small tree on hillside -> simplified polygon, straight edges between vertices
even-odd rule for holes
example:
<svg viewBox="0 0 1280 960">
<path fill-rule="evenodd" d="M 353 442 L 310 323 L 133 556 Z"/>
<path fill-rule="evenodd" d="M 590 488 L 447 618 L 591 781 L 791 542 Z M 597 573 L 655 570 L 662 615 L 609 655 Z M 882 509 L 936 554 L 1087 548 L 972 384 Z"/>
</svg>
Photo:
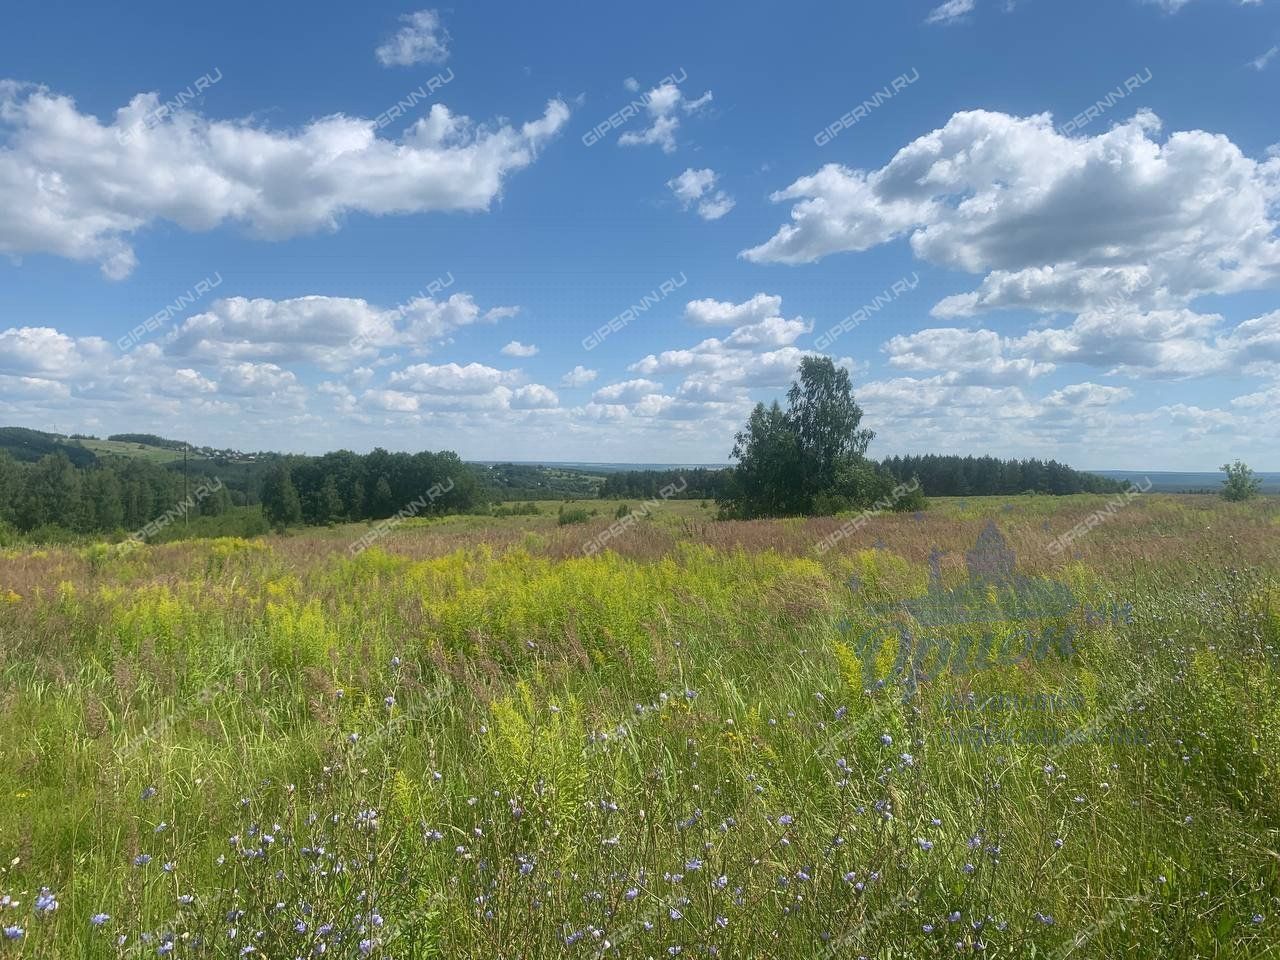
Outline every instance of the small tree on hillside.
<svg viewBox="0 0 1280 960">
<path fill-rule="evenodd" d="M 1220 496 L 1229 501 L 1245 501 L 1256 497 L 1262 482 L 1254 476 L 1252 469 L 1239 460 L 1231 464 L 1224 464 L 1221 468 L 1227 476 Z"/>
</svg>

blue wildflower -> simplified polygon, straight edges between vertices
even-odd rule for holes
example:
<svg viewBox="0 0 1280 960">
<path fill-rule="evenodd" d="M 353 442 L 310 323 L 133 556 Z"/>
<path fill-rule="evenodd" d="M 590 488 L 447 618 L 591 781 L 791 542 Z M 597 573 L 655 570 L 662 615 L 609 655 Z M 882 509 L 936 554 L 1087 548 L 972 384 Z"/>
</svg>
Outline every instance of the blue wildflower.
<svg viewBox="0 0 1280 960">
<path fill-rule="evenodd" d="M 42 887 L 36 897 L 34 903 L 34 910 L 39 915 L 46 915 L 57 910 L 60 905 L 48 887 Z"/>
</svg>

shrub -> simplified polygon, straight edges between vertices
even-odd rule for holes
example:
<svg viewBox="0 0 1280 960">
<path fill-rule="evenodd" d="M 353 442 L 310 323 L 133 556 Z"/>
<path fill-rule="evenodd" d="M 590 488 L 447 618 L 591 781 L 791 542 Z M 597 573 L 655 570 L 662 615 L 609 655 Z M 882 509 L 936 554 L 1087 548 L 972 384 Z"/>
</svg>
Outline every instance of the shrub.
<svg viewBox="0 0 1280 960">
<path fill-rule="evenodd" d="M 563 526 L 572 524 L 587 523 L 592 514 L 585 508 L 577 507 L 566 510 L 562 508 L 558 517 L 558 524 Z"/>
</svg>

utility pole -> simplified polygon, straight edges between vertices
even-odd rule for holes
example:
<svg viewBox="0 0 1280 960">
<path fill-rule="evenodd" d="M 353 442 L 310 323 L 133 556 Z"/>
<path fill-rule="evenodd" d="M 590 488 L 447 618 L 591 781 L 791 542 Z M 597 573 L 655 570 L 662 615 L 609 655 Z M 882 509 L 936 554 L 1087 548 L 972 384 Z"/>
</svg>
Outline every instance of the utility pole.
<svg viewBox="0 0 1280 960">
<path fill-rule="evenodd" d="M 184 527 L 189 530 L 189 517 L 190 513 L 189 498 L 188 452 L 189 445 L 184 443 L 183 449 L 184 475 L 184 505 L 187 505 L 184 515 Z"/>
</svg>

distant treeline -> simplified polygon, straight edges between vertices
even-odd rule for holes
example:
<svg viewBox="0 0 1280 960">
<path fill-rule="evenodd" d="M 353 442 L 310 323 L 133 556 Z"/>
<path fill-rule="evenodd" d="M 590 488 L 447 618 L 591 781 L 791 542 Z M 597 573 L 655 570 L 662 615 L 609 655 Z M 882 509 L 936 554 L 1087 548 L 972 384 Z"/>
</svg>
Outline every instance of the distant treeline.
<svg viewBox="0 0 1280 960">
<path fill-rule="evenodd" d="M 1007 495 L 1031 492 L 1059 495 L 1078 493 L 1109 493 L 1124 489 L 1123 483 L 1071 468 L 1055 461 L 1027 460 L 1004 460 L 988 456 L 924 455 L 883 459 L 879 465 L 898 482 L 909 482 L 913 476 L 918 477 L 925 494 L 935 496 L 962 496 Z M 729 489 L 733 473 L 733 468 L 693 468 L 685 469 L 623 471 L 607 475 L 598 495 L 605 499 L 652 498 L 663 488 L 684 478 L 688 485 L 677 497 L 683 499 L 717 499 Z"/>
<path fill-rule="evenodd" d="M 6 530 L 36 539 L 57 539 L 68 534 L 123 536 L 150 529 L 146 539 L 168 539 L 183 534 L 253 534 L 272 526 L 382 520 L 388 517 L 491 512 L 497 502 L 588 499 L 650 500 L 677 486 L 679 498 L 723 501 L 740 494 L 733 469 L 704 468 L 619 471 L 602 476 L 582 469 L 524 464 L 468 465 L 452 452 L 393 453 L 377 448 L 366 456 L 343 450 L 316 457 L 265 453 L 246 458 L 196 456 L 160 464 L 144 456 L 102 455 L 46 432 L 0 427 L 0 544 Z M 1122 482 L 1074 470 L 1055 461 L 926 455 L 865 461 L 862 472 L 844 479 L 857 496 L 817 498 L 785 515 L 848 509 L 876 496 L 880 488 L 918 478 L 924 494 L 935 496 L 1108 493 L 1124 489 Z M 112 440 L 178 450 L 187 444 L 148 434 L 115 434 Z"/>
<path fill-rule="evenodd" d="M 1083 493 L 1112 493 L 1125 489 L 1125 484 L 1093 474 L 1075 470 L 1056 461 L 1043 461 L 1038 459 L 1004 460 L 988 456 L 981 457 L 952 455 L 893 456 L 882 461 L 880 465 L 899 481 L 907 481 L 913 476 L 918 477 L 925 494 L 931 496 L 998 496 L 1032 492 L 1056 495 Z"/>
<path fill-rule="evenodd" d="M 95 460 L 88 466 L 77 468 L 63 451 L 44 456 L 33 463 L 22 462 L 0 450 L 0 528 L 9 527 L 24 533 L 55 534 L 59 531 L 74 533 L 109 533 L 137 531 L 181 506 L 202 483 L 204 489 L 199 499 L 191 498 L 183 516 L 218 516 L 245 502 L 244 494 L 219 483 L 216 489 L 196 476 L 184 483 L 183 475 L 143 459 L 114 458 Z"/>
<path fill-rule="evenodd" d="M 278 459 L 268 469 L 262 483 L 261 502 L 268 521 L 277 526 L 304 523 L 312 525 L 387 518 L 402 512 L 411 516 L 473 511 L 486 503 L 484 491 L 474 469 L 452 452 L 391 453 L 379 448 L 366 455 L 341 450 L 318 457 L 289 456 Z"/>
<path fill-rule="evenodd" d="M 607 474 L 598 496 L 604 499 L 623 499 L 630 498 L 651 499 L 657 496 L 660 491 L 673 485 L 679 485 L 683 478 L 685 485 L 681 492 L 673 495 L 674 499 L 715 499 L 726 493 L 733 471 L 725 468 L 692 468 L 686 469 L 646 470 L 625 471 Z"/>
<path fill-rule="evenodd" d="M 233 478 L 222 477 L 215 461 L 192 461 L 184 475 L 181 463 L 160 465 L 142 458 L 102 457 L 78 468 L 61 449 L 32 463 L 22 462 L 0 449 L 0 543 L 5 528 L 42 539 L 58 539 L 61 534 L 97 534 L 126 537 L 145 530 L 144 539 L 155 538 L 157 521 L 172 537 L 174 521 L 223 516 L 236 507 L 252 507 L 252 515 L 235 523 L 205 528 L 217 533 L 263 532 L 266 528 L 259 515 L 276 526 L 384 519 L 399 514 L 411 516 L 485 510 L 487 497 L 475 470 L 450 452 L 407 454 L 377 449 L 365 456 L 342 450 L 319 457 L 276 457 L 258 468 L 259 476 L 247 475 L 242 464 L 221 464 Z"/>
</svg>

